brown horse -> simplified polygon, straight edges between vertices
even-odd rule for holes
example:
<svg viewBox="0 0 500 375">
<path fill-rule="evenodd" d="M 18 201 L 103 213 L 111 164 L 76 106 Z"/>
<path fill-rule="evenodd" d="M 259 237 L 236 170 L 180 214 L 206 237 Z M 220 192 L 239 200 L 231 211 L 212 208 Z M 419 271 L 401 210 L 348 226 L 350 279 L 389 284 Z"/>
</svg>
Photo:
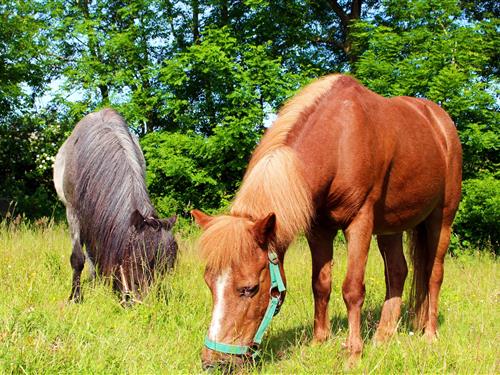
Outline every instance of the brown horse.
<svg viewBox="0 0 500 375">
<path fill-rule="evenodd" d="M 349 334 L 346 344 L 351 360 L 359 359 L 363 344 L 360 332 L 360 316 L 365 294 L 364 275 L 371 236 L 375 233 L 385 266 L 386 295 L 379 324 L 374 339 L 378 342 L 386 341 L 395 332 L 400 314 L 401 300 L 407 269 L 402 242 L 402 231 L 411 231 L 411 255 L 414 265 L 412 302 L 416 327 L 433 339 L 437 333 L 438 297 L 443 277 L 443 262 L 449 243 L 451 226 L 461 195 L 461 146 L 452 120 L 438 105 L 426 100 L 407 97 L 384 98 L 370 91 L 348 75 L 328 75 L 308 85 L 286 104 L 254 153 L 229 215 L 212 217 L 196 210 L 191 213 L 204 231 L 199 243 L 206 262 L 205 279 L 212 293 L 214 305 L 207 340 L 221 346 L 249 347 L 269 303 L 270 269 L 267 256 L 268 251 L 277 252 L 281 274 L 284 280 L 283 259 L 288 246 L 300 230 L 305 232 L 312 255 L 312 285 L 315 303 L 314 320 L 314 341 L 323 342 L 331 334 L 327 308 L 331 290 L 332 244 L 337 230 L 342 229 L 348 242 L 347 273 L 342 288 L 348 316 Z M 205 368 L 223 362 L 241 363 L 245 356 L 227 355 L 228 351 L 204 347 L 202 361 Z"/>
</svg>

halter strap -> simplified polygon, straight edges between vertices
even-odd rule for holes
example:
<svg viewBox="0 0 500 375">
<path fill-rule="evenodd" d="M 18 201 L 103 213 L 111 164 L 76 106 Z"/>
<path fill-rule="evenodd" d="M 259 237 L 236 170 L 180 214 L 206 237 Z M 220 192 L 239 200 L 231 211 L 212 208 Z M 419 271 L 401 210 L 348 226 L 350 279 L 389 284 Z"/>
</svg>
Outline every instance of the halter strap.
<svg viewBox="0 0 500 375">
<path fill-rule="evenodd" d="M 253 358 L 257 357 L 259 354 L 257 347 L 261 344 L 264 334 L 272 319 L 279 311 L 282 293 L 286 290 L 279 267 L 279 262 L 277 254 L 270 250 L 268 253 L 270 277 L 271 283 L 269 292 L 270 294 L 270 300 L 267 309 L 255 335 L 251 345 L 235 345 L 216 342 L 206 337 L 204 343 L 206 347 L 212 350 L 228 354 L 239 355 L 246 355 L 250 353 Z M 277 295 L 272 294 L 277 291 Z"/>
</svg>

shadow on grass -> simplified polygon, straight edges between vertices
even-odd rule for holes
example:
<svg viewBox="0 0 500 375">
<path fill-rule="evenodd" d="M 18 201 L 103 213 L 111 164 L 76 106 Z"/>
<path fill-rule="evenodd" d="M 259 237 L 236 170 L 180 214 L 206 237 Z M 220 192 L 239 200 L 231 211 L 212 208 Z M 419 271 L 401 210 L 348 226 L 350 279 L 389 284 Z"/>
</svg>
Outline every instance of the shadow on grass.
<svg viewBox="0 0 500 375">
<path fill-rule="evenodd" d="M 310 346 L 313 338 L 313 324 L 311 318 L 311 323 L 298 325 L 292 328 L 277 332 L 269 336 L 261 350 L 261 356 L 260 361 L 256 364 L 255 369 L 261 369 L 264 365 L 274 361 L 279 361 L 286 358 L 292 352 L 302 345 Z M 381 315 L 382 305 L 374 308 L 363 309 L 361 319 L 361 334 L 366 346 L 373 338 Z M 331 328 L 331 337 L 334 338 L 338 336 L 347 337 L 348 331 L 348 327 L 347 312 L 344 314 L 336 314 L 332 316 L 330 320 Z M 413 331 L 412 320 L 408 308 L 402 307 L 402 314 L 398 328 L 398 332 L 403 333 L 408 333 Z M 444 317 L 439 312 L 438 319 L 439 326 L 444 323 Z"/>
<path fill-rule="evenodd" d="M 265 345 L 261 349 L 262 355 L 261 360 L 256 367 L 259 368 L 267 363 L 285 358 L 290 353 L 302 345 L 310 346 L 313 338 L 313 323 L 311 318 L 311 323 L 307 324 L 302 324 L 286 330 L 280 331 L 268 337 Z M 331 337 L 335 337 L 340 334 L 344 335 L 347 333 L 348 323 L 346 314 L 335 314 L 330 318 L 331 330 Z M 373 317 L 380 317 L 380 308 L 366 310 L 362 312 L 362 333 L 363 337 L 371 337 L 373 334 L 371 325 L 376 324 L 372 322 Z"/>
</svg>

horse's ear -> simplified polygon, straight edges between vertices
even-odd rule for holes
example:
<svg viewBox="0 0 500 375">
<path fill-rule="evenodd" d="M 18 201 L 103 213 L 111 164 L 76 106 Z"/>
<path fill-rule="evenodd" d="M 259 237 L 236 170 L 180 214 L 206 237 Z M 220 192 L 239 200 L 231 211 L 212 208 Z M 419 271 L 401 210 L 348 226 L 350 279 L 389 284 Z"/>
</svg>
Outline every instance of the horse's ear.
<svg viewBox="0 0 500 375">
<path fill-rule="evenodd" d="M 266 249 L 270 241 L 274 238 L 276 230 L 276 216 L 274 213 L 270 213 L 264 218 L 256 221 L 253 228 L 254 234 L 258 244 L 264 249 Z"/>
<path fill-rule="evenodd" d="M 163 229 L 167 230 L 167 231 L 171 229 L 176 222 L 178 216 L 174 215 L 173 216 L 167 219 L 161 219 L 160 222 Z"/>
<path fill-rule="evenodd" d="M 210 223 L 213 219 L 213 217 L 202 212 L 199 210 L 195 209 L 190 212 L 193 217 L 198 226 L 199 226 L 203 229 L 205 229 Z"/>
<path fill-rule="evenodd" d="M 130 220 L 130 225 L 134 226 L 137 231 L 139 231 L 143 229 L 146 223 L 145 224 L 145 220 L 141 213 L 136 209 L 132 214 Z"/>
</svg>

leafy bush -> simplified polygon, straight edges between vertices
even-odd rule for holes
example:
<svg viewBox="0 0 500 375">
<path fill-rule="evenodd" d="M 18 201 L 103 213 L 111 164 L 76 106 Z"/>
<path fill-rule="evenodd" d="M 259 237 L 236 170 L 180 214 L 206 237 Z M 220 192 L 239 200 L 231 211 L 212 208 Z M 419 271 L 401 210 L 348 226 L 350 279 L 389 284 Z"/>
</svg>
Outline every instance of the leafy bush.
<svg viewBox="0 0 500 375">
<path fill-rule="evenodd" d="M 458 242 L 461 247 L 471 247 L 469 246 L 486 247 L 490 246 L 497 255 L 500 249 L 500 180 L 490 175 L 480 179 L 472 179 L 464 181 L 463 186 L 463 194 L 461 202 L 454 225 L 454 231 L 458 238 Z"/>
<path fill-rule="evenodd" d="M 190 209 L 195 208 L 207 210 L 219 210 L 227 205 L 239 186 L 245 170 L 252 150 L 257 142 L 259 133 L 248 130 L 244 122 L 249 118 L 215 127 L 213 135 L 207 137 L 193 132 L 181 133 L 160 131 L 148 134 L 140 141 L 147 163 L 147 185 L 152 200 L 160 215 L 164 216 L 176 213 L 187 216 Z"/>
</svg>

